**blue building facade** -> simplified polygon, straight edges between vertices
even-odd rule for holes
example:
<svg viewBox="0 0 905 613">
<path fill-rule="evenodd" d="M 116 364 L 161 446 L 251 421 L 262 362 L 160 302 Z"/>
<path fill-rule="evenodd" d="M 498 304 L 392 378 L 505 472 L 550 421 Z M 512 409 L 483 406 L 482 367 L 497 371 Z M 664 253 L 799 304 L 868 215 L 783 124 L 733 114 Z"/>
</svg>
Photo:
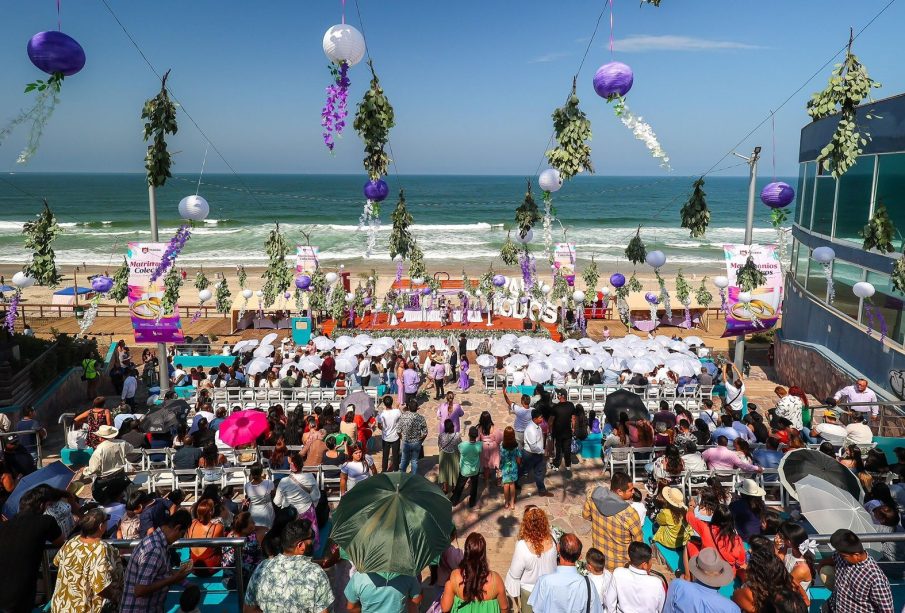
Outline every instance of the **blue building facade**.
<svg viewBox="0 0 905 613">
<path fill-rule="evenodd" d="M 905 295 L 892 289 L 890 274 L 905 245 L 905 98 L 905 94 L 862 105 L 858 110 L 859 124 L 873 136 L 856 164 L 837 180 L 814 160 L 830 139 L 839 118 L 834 116 L 806 125 L 801 132 L 796 206 L 793 212 L 791 271 L 787 276 L 781 337 L 785 340 L 799 341 L 823 346 L 841 359 L 846 370 L 863 374 L 877 386 L 891 392 L 890 375 L 905 368 Z M 860 233 L 880 204 L 885 206 L 897 230 L 893 243 L 898 252 L 887 254 L 863 250 Z M 828 271 L 811 257 L 812 250 L 822 246 L 830 246 L 837 254 Z M 877 290 L 870 300 L 862 300 L 853 294 L 852 286 L 859 281 L 869 281 Z M 836 295 L 831 299 L 827 274 L 832 278 Z M 886 338 L 880 341 L 881 321 L 885 322 Z M 864 118 L 868 112 L 876 117 Z"/>
</svg>

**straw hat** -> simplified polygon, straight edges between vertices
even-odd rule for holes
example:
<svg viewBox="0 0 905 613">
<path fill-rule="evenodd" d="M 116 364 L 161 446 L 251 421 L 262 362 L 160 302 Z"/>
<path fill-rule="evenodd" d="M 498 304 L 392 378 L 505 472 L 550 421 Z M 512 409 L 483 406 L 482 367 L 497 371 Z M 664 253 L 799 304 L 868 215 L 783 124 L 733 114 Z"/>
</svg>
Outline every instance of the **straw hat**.
<svg viewBox="0 0 905 613">
<path fill-rule="evenodd" d="M 662 489 L 661 494 L 665 501 L 670 505 L 677 508 L 685 509 L 686 505 L 683 493 L 677 488 L 667 486 Z"/>
<path fill-rule="evenodd" d="M 708 586 L 715 588 L 719 588 L 729 584 L 734 580 L 734 573 L 730 564 L 723 560 L 717 551 L 713 548 L 703 548 L 696 557 L 695 555 L 689 562 L 689 568 L 692 575 L 696 580 Z"/>
<path fill-rule="evenodd" d="M 100 438 L 105 439 L 111 439 L 115 438 L 118 434 L 118 429 L 112 426 L 106 425 L 101 425 L 95 434 Z"/>
<path fill-rule="evenodd" d="M 761 487 L 752 479 L 745 479 L 736 485 L 736 489 L 740 494 L 757 497 L 762 497 L 766 494 L 765 490 Z"/>
</svg>

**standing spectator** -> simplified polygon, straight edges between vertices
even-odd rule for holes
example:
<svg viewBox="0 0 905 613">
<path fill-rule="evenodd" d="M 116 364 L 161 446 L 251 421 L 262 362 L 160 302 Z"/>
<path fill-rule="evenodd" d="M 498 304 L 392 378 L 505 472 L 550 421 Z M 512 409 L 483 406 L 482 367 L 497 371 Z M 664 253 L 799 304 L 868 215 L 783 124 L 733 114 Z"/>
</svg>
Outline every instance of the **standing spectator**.
<svg viewBox="0 0 905 613">
<path fill-rule="evenodd" d="M 250 480 L 244 486 L 245 495 L 248 502 L 250 515 L 257 530 L 258 542 L 262 542 L 264 537 L 273 525 L 275 515 L 273 503 L 274 483 L 269 479 L 265 479 L 263 473 L 263 465 L 256 463 L 249 468 Z"/>
<path fill-rule="evenodd" d="M 477 501 L 479 469 L 482 450 L 482 443 L 478 441 L 479 431 L 478 427 L 472 426 L 469 430 L 469 441 L 460 443 L 459 448 L 460 461 L 458 478 L 453 492 L 452 501 L 453 506 L 459 504 L 466 483 L 470 481 L 469 498 L 469 508 L 473 508 Z"/>
<path fill-rule="evenodd" d="M 356 611 L 360 613 L 405 613 L 417 609 L 422 600 L 420 578 L 392 573 L 376 573 L 354 572 L 350 578 L 343 593 L 347 601 L 348 611 Z"/>
<path fill-rule="evenodd" d="M 412 398 L 406 405 L 406 412 L 401 415 L 398 425 L 401 441 L 401 458 L 399 471 L 404 473 L 411 464 L 411 473 L 416 474 L 418 462 L 423 450 L 423 442 L 426 438 L 428 430 L 425 418 L 417 412 L 418 406 L 412 393 Z M 413 369 L 406 369 L 406 375 L 411 372 L 417 376 Z M 410 393 L 406 392 L 407 398 Z"/>
<path fill-rule="evenodd" d="M 393 395 L 384 395 L 383 400 L 384 408 L 378 417 L 378 425 L 381 431 L 382 461 L 381 473 L 397 469 L 400 463 L 400 446 L 399 423 L 402 413 L 399 408 L 393 407 Z M 389 459 L 392 454 L 392 460 Z"/>
<path fill-rule="evenodd" d="M 873 559 L 867 555 L 857 535 L 847 529 L 838 529 L 831 537 L 830 543 L 835 550 L 832 560 L 821 565 L 835 567 L 835 580 L 832 594 L 827 602 L 826 609 L 829 613 L 893 613 L 894 607 L 889 580 Z"/>
<path fill-rule="evenodd" d="M 596 487 L 592 494 L 585 502 L 581 517 L 592 522 L 592 545 L 603 552 L 607 560 L 607 570 L 611 571 L 629 562 L 628 549 L 632 542 L 643 541 L 642 525 L 638 514 L 630 504 L 634 493 L 634 484 L 627 473 L 617 472 L 612 475 L 609 490 L 601 486 Z"/>
<path fill-rule="evenodd" d="M 126 368 L 126 378 L 124 379 L 121 397 L 123 402 L 124 403 L 134 410 L 135 408 L 135 396 L 137 391 L 138 381 L 138 371 L 131 367 Z"/>
<path fill-rule="evenodd" d="M 23 411 L 22 416 L 15 426 L 15 431 L 26 431 L 33 430 L 36 432 L 32 434 L 23 433 L 19 435 L 21 444 L 32 456 L 36 464 L 39 460 L 37 450 L 37 444 L 38 440 L 42 441 L 47 437 L 47 432 L 35 418 L 36 412 L 34 406 L 27 406 Z"/>
<path fill-rule="evenodd" d="M 100 361 L 93 355 L 82 360 L 81 365 L 83 372 L 82 377 L 86 384 L 86 399 L 90 401 L 94 399 L 97 395 L 97 391 Z"/>
<path fill-rule="evenodd" d="M 44 513 L 46 502 L 43 492 L 38 488 L 27 491 L 22 497 L 19 504 L 19 512 L 8 522 L 0 523 L 0 547 L 6 553 L 0 557 L 0 591 L 3 610 L 12 613 L 28 613 L 34 609 L 38 571 L 44 551 L 45 543 L 49 542 L 58 547 L 63 544 L 64 537 L 58 524 L 52 517 Z"/>
<path fill-rule="evenodd" d="M 644 542 L 632 542 L 628 549 L 629 566 L 617 568 L 612 573 L 612 591 L 615 596 L 615 606 L 608 609 L 614 612 L 621 611 L 637 613 L 659 613 L 663 608 L 666 597 L 665 587 L 663 581 L 650 573 L 652 565 L 652 548 Z"/>
<path fill-rule="evenodd" d="M 544 441 L 544 436 L 540 425 L 544 420 L 542 410 L 538 408 L 533 408 L 531 414 L 531 422 L 526 426 L 524 440 L 523 459 L 520 472 L 524 474 L 531 474 L 533 478 L 538 491 L 538 495 L 544 497 L 553 497 L 552 492 L 548 492 L 545 486 L 544 480 L 546 469 Z"/>
<path fill-rule="evenodd" d="M 779 399 L 776 404 L 775 414 L 792 422 L 792 427 L 800 431 L 803 429 L 803 404 L 800 398 L 790 394 L 783 386 L 777 386 L 774 391 Z"/>
<path fill-rule="evenodd" d="M 103 509 L 97 508 L 89 511 L 82 517 L 77 526 L 78 535 L 64 544 L 54 557 L 54 564 L 59 569 L 51 604 L 51 613 L 94 613 L 103 611 L 105 606 L 118 607 L 122 595 L 123 583 L 123 573 L 119 551 L 102 540 L 106 529 L 106 515 Z"/>
<path fill-rule="evenodd" d="M 723 365 L 721 370 L 725 389 L 724 404 L 734 412 L 740 414 L 744 406 L 744 397 L 746 390 L 743 380 L 742 374 L 734 363 L 726 362 Z M 727 375 L 727 365 L 737 376 L 733 379 Z"/>
<path fill-rule="evenodd" d="M 528 600 L 532 590 L 540 577 L 555 572 L 557 563 L 556 543 L 553 539 L 549 522 L 546 514 L 541 508 L 531 507 L 524 512 L 510 567 L 505 579 L 506 592 L 511 598 L 520 602 L 522 611 L 529 611 Z"/>
<path fill-rule="evenodd" d="M 184 536 L 192 521 L 190 513 L 185 510 L 179 510 L 165 517 L 161 526 L 142 539 L 133 552 L 126 571 L 121 613 L 163 613 L 167 593 L 170 586 L 182 582 L 192 570 L 192 562 L 186 562 L 175 572 L 171 572 L 167 547 Z"/>
<path fill-rule="evenodd" d="M 461 360 L 467 360 L 467 336 L 463 333 L 459 335 L 458 344 L 458 355 Z M 463 320 L 464 322 L 464 315 Z"/>
<path fill-rule="evenodd" d="M 459 476 L 459 465 L 460 461 L 459 444 L 462 442 L 459 434 L 454 431 L 454 426 L 451 419 L 446 419 L 444 423 L 444 431 L 438 436 L 439 460 L 439 474 L 438 481 L 445 494 L 449 494 L 451 489 L 457 483 Z"/>
<path fill-rule="evenodd" d="M 322 355 L 323 361 L 320 368 L 320 388 L 332 388 L 336 377 L 336 371 L 335 360 L 331 352 L 326 352 Z"/>
<path fill-rule="evenodd" d="M 500 449 L 499 447 L 503 437 L 502 431 L 493 424 L 492 417 L 488 411 L 484 411 L 480 414 L 478 427 L 479 433 L 479 439 L 482 444 L 481 453 L 481 468 L 483 472 L 485 482 L 488 486 L 492 483 L 496 483 L 496 473 L 500 466 Z"/>
<path fill-rule="evenodd" d="M 402 380 L 402 385 L 404 400 L 406 406 L 417 401 L 417 396 L 420 386 L 420 377 L 413 360 L 409 360 L 403 373 Z"/>
<path fill-rule="evenodd" d="M 324 570 L 310 559 L 315 537 L 311 520 L 298 519 L 288 523 L 283 529 L 280 538 L 282 553 L 264 560 L 251 576 L 245 596 L 245 612 L 286 613 L 303 610 L 308 613 L 329 613 L 334 602 L 334 597 L 329 580 Z"/>
<path fill-rule="evenodd" d="M 471 384 L 469 373 L 469 361 L 463 356 L 459 364 L 459 373 L 458 388 L 463 392 L 467 391 Z"/>
<path fill-rule="evenodd" d="M 113 426 L 113 420 L 109 410 L 105 408 L 106 398 L 102 396 L 94 397 L 92 404 L 92 408 L 76 416 L 73 422 L 76 427 L 82 424 L 87 424 L 87 446 L 94 448 L 99 444 L 100 440 L 96 433 L 102 425 Z"/>
<path fill-rule="evenodd" d="M 452 392 L 447 392 L 445 396 L 446 401 L 438 406 L 437 417 L 442 432 L 446 418 L 452 420 L 456 434 L 460 432 L 460 418 L 464 416 L 464 411 L 460 404 L 454 402 L 456 395 Z"/>
<path fill-rule="evenodd" d="M 464 555 L 458 569 L 453 570 L 445 585 L 440 602 L 440 609 L 447 613 L 454 610 L 463 613 L 475 613 L 508 612 L 508 604 L 502 578 L 494 571 L 490 570 L 486 555 L 486 541 L 480 533 L 474 532 L 467 537 L 464 548 Z"/>
<path fill-rule="evenodd" d="M 243 569 L 243 579 L 246 586 L 254 570 L 260 562 L 262 557 L 260 542 L 257 536 L 259 531 L 250 512 L 239 512 L 233 519 L 229 538 L 244 538 L 244 544 L 241 551 L 241 562 Z M 232 589 L 236 587 L 234 568 L 236 564 L 236 548 L 230 547 L 223 548 L 222 564 L 228 588 Z"/>
<path fill-rule="evenodd" d="M 516 440 L 520 449 L 524 449 L 524 442 L 525 430 L 531 422 L 531 408 L 530 406 L 531 400 L 530 396 L 523 394 L 521 396 L 519 404 L 514 403 L 508 395 L 505 386 L 503 392 L 503 396 L 510 413 L 515 415 L 513 426 L 515 432 Z"/>
<path fill-rule="evenodd" d="M 521 452 L 515 437 L 515 432 L 512 426 L 507 426 L 503 432 L 499 453 L 505 506 L 504 508 L 515 511 L 516 486 L 519 476 L 519 468 L 521 461 Z"/>
<path fill-rule="evenodd" d="M 435 388 L 435 400 L 439 400 L 443 398 L 445 394 L 444 385 L 446 373 L 446 364 L 432 360 L 430 364 L 430 375 L 433 380 Z"/>
<path fill-rule="evenodd" d="M 569 533 L 561 537 L 558 546 L 560 562 L 555 572 L 540 577 L 532 592 L 528 602 L 536 613 L 574 613 L 584 611 L 592 613 L 602 613 L 602 607 L 596 588 L 592 587 L 589 578 L 583 577 L 577 572 L 576 563 L 581 557 L 582 544 L 576 535 Z"/>
<path fill-rule="evenodd" d="M 596 548 L 590 548 L 585 557 L 587 576 L 596 589 L 599 598 L 601 602 L 604 613 L 616 613 L 616 593 L 613 583 L 613 574 L 606 570 L 606 560 L 604 554 Z"/>
<path fill-rule="evenodd" d="M 669 586 L 663 611 L 690 613 L 741 613 L 739 608 L 735 603 L 719 594 L 718 589 L 731 583 L 734 579 L 732 568 L 714 548 L 704 548 L 689 561 L 690 574 L 695 580 L 674 579 Z"/>
<path fill-rule="evenodd" d="M 344 495 L 347 491 L 351 489 L 358 483 L 366 479 L 376 473 L 376 467 L 373 459 L 370 455 L 366 455 L 364 447 L 359 444 L 352 444 L 348 450 L 349 456 L 349 460 L 340 467 L 340 496 Z"/>
<path fill-rule="evenodd" d="M 874 391 L 868 388 L 868 381 L 862 378 L 855 381 L 855 384 L 843 388 L 836 392 L 833 397 L 834 403 L 845 397 L 846 401 L 850 403 L 877 403 L 877 397 Z M 853 411 L 860 414 L 866 419 L 869 412 L 875 421 L 879 419 L 879 406 L 875 404 L 870 405 L 862 405 L 849 407 Z"/>
<path fill-rule="evenodd" d="M 562 459 L 564 459 L 566 471 L 571 471 L 572 420 L 576 413 L 575 405 L 567 400 L 567 394 L 565 389 L 559 388 L 557 392 L 557 403 L 551 407 L 552 419 L 550 425 L 555 447 L 555 454 L 551 465 L 554 470 L 558 470 Z"/>
<path fill-rule="evenodd" d="M 290 475 L 281 479 L 278 484 L 274 498 L 274 504 L 279 508 L 294 507 L 299 519 L 305 519 L 310 520 L 314 534 L 313 539 L 317 548 L 319 538 L 318 527 L 316 523 L 316 508 L 320 499 L 321 493 L 314 474 L 303 471 L 303 461 L 297 452 L 290 457 Z"/>
</svg>

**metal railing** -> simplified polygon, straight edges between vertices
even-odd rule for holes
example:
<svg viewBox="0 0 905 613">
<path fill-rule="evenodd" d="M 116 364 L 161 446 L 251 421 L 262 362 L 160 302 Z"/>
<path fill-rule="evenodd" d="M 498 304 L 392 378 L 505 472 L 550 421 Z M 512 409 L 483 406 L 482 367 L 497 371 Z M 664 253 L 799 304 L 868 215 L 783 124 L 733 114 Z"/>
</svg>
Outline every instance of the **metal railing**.
<svg viewBox="0 0 905 613">
<path fill-rule="evenodd" d="M 36 462 L 37 467 L 41 468 L 43 456 L 42 450 L 41 437 L 38 430 L 16 430 L 3 433 L 3 436 L 13 435 L 17 435 L 21 437 L 21 435 L 34 435 L 36 443 L 36 453 L 37 457 Z"/>
<path fill-rule="evenodd" d="M 832 409 L 840 410 L 843 414 L 845 423 L 851 423 L 851 417 L 856 416 L 858 420 L 866 416 L 870 411 L 844 410 L 854 407 L 871 407 L 876 406 L 880 408 L 877 422 L 868 419 L 868 425 L 876 428 L 878 436 L 884 436 L 885 431 L 892 427 L 886 420 L 893 418 L 905 418 L 905 401 L 888 401 L 879 399 L 875 402 L 840 402 L 834 405 L 820 404 L 809 408 L 813 411 Z M 905 429 L 905 422 L 895 427 L 899 429 Z M 895 415 L 888 415 L 884 408 L 890 409 Z"/>
</svg>

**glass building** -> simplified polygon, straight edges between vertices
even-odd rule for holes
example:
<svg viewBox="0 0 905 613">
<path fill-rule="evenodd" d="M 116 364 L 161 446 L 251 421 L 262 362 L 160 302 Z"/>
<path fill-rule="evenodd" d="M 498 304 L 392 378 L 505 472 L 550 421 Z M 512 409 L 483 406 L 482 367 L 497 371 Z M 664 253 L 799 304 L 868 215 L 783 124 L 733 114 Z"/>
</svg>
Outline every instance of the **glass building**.
<svg viewBox="0 0 905 613">
<path fill-rule="evenodd" d="M 858 112 L 859 125 L 873 136 L 854 166 L 837 180 L 814 160 L 830 139 L 839 117 L 834 116 L 806 125 L 801 132 L 798 181 L 793 219 L 793 241 L 791 257 L 791 274 L 787 276 L 782 338 L 823 346 L 840 357 L 849 371 L 862 373 L 878 385 L 887 387 L 891 371 L 905 369 L 905 322 L 903 316 L 905 295 L 892 289 L 890 274 L 905 245 L 905 94 L 862 105 Z M 895 252 L 888 254 L 863 250 L 861 233 L 876 209 L 883 204 L 896 228 L 894 240 Z M 835 252 L 837 258 L 827 267 L 811 258 L 812 250 L 829 245 Z M 863 301 L 853 294 L 851 286 L 860 281 L 870 282 L 877 290 L 872 298 Z M 835 296 L 830 296 L 828 277 L 832 279 Z M 886 340 L 879 340 L 882 327 L 886 332 Z M 876 117 L 870 119 L 864 116 L 869 112 Z"/>
</svg>

